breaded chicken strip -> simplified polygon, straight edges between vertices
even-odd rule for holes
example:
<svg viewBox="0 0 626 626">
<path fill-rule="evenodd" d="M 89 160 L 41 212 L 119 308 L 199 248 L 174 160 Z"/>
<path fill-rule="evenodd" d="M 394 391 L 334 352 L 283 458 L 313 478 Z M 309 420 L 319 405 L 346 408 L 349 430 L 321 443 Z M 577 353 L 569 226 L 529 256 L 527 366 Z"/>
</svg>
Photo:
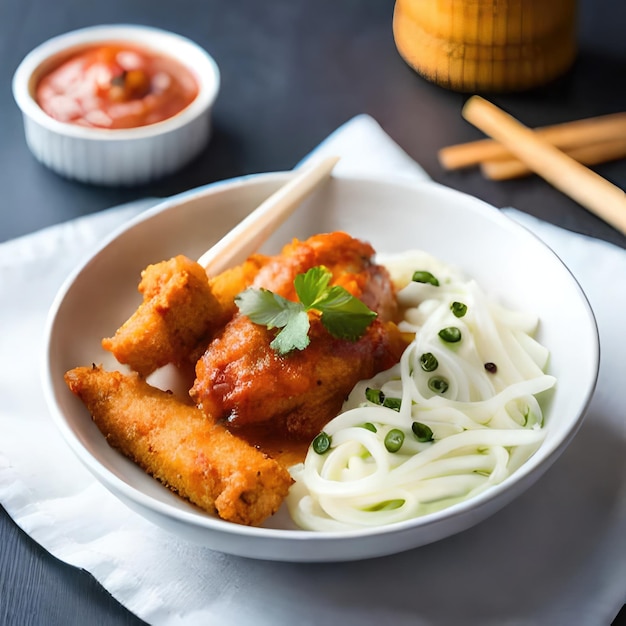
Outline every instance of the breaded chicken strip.
<svg viewBox="0 0 626 626">
<path fill-rule="evenodd" d="M 296 275 L 316 266 L 323 265 L 333 273 L 332 284 L 340 285 L 380 314 L 357 342 L 333 338 L 315 317 L 311 317 L 310 343 L 305 350 L 279 355 L 269 346 L 276 332 L 254 323 L 246 316 L 237 314 L 211 343 L 196 366 L 196 379 L 190 393 L 195 402 L 208 414 L 220 419 L 228 419 L 230 430 L 243 429 L 265 423 L 272 432 L 287 438 L 310 440 L 338 413 L 346 396 L 357 382 L 390 367 L 398 361 L 407 344 L 393 322 L 388 321 L 396 311 L 395 294 L 387 271 L 372 261 L 374 251 L 370 245 L 341 232 L 315 236 L 305 241 L 295 241 L 284 248 L 282 254 L 269 260 L 258 273 L 252 286 L 265 288 L 293 301 L 297 298 L 293 284 Z"/>
<path fill-rule="evenodd" d="M 147 376 L 159 368 L 170 363 L 180 367 L 194 363 L 202 353 L 211 336 L 231 318 L 236 309 L 233 299 L 236 294 L 250 284 L 263 261 L 263 257 L 258 256 L 252 257 L 245 263 L 209 281 L 204 269 L 197 263 L 180 254 L 169 260 L 148 266 L 142 273 L 138 289 L 143 295 L 143 301 L 136 311 L 116 332 L 114 337 L 101 340 L 103 348 L 113 353 L 119 362 L 128 365 L 143 376 Z"/>
<path fill-rule="evenodd" d="M 76 368 L 67 372 L 65 378 L 67 385 L 83 402 L 111 446 L 115 447 L 168 487 L 206 511 L 217 514 L 225 520 L 246 525 L 258 525 L 278 510 L 293 481 L 284 467 L 210 419 L 198 409 L 180 402 L 171 394 L 151 386 L 136 374 L 128 376 L 116 371 L 106 372 L 99 366 Z"/>
</svg>

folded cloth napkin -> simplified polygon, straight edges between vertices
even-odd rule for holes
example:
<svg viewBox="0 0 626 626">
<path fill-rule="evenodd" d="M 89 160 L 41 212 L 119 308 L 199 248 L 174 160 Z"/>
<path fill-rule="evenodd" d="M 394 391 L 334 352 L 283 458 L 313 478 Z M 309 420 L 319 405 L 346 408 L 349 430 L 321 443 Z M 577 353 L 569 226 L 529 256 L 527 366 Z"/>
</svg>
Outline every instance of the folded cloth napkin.
<svg viewBox="0 0 626 626">
<path fill-rule="evenodd" d="M 398 625 L 545 625 L 576 624 L 607 626 L 626 599 L 626 453 L 625 404 L 619 395 L 625 376 L 626 334 L 621 323 L 626 304 L 626 252 L 610 244 L 573 234 L 513 210 L 507 212 L 551 246 L 570 268 L 587 293 L 598 320 L 601 338 L 602 362 L 597 389 L 584 424 L 571 445 L 548 472 L 522 496 L 489 519 L 460 534 L 402 554 L 355 563 L 317 564 L 262 562 L 217 553 L 174 537 L 127 509 L 89 474 L 70 452 L 50 421 L 39 384 L 39 367 L 44 321 L 55 292 L 68 273 L 105 235 L 155 201 L 145 201 L 65 223 L 0 245 L 0 398 L 0 502 L 24 531 L 59 559 L 87 570 L 124 606 L 151 624 L 314 625 L 323 623 L 365 626 L 383 623 Z M 329 137 L 315 152 L 342 154 L 336 175 L 393 171 L 400 175 L 426 178 L 426 174 L 367 116 L 357 116 Z M 572 329 L 572 359 L 576 358 L 576 329 Z"/>
</svg>

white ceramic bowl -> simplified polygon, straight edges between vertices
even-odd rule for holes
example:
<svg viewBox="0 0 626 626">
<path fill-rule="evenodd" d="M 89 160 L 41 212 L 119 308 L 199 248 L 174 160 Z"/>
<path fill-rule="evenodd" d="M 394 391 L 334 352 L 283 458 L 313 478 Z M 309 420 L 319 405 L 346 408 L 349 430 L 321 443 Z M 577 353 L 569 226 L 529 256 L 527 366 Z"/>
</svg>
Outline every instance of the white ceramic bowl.
<svg viewBox="0 0 626 626">
<path fill-rule="evenodd" d="M 561 454 L 579 428 L 596 382 L 599 354 L 597 328 L 586 298 L 567 268 L 538 238 L 494 208 L 474 198 L 432 183 L 412 183 L 400 180 L 335 178 L 309 198 L 267 243 L 263 250 L 273 253 L 294 236 L 304 238 L 318 232 L 342 230 L 372 243 L 381 254 L 419 248 L 462 268 L 489 292 L 497 293 L 503 303 L 537 313 L 541 320 L 538 338 L 551 352 L 549 371 L 558 381 L 545 415 L 546 439 L 538 451 L 511 478 L 472 499 L 418 519 L 384 527 L 344 533 L 297 531 L 283 509 L 259 529 L 232 524 L 203 513 L 177 497 L 108 445 L 80 401 L 69 392 L 63 380 L 64 373 L 75 366 L 101 362 L 107 370 L 119 367 L 110 354 L 103 351 L 100 344 L 140 303 L 137 287 L 140 271 L 147 265 L 182 252 L 194 259 L 289 178 L 286 172 L 240 178 L 187 192 L 148 210 L 116 233 L 65 282 L 52 307 L 46 332 L 44 386 L 52 416 L 72 450 L 91 472 L 114 494 L 140 514 L 179 535 L 219 551 L 257 558 L 290 561 L 338 561 L 380 556 L 423 545 L 464 530 L 491 515 L 531 486 Z"/>
<path fill-rule="evenodd" d="M 206 145 L 210 137 L 212 107 L 219 90 L 220 76 L 217 65 L 208 53 L 189 39 L 163 30 L 138 25 L 102 25 L 77 30 L 52 38 L 31 51 L 18 66 L 13 78 L 13 92 L 15 100 L 22 113 L 27 144 L 36 158 L 50 168 L 65 177 L 92 184 L 129 186 L 145 183 L 176 171 L 196 156 Z M 90 128 L 56 120 L 45 113 L 34 98 L 34 90 L 43 74 L 71 52 L 76 52 L 95 43 L 115 41 L 139 45 L 176 59 L 191 71 L 198 82 L 199 93 L 192 103 L 175 116 L 158 123 L 131 129 L 111 129 Z"/>
</svg>

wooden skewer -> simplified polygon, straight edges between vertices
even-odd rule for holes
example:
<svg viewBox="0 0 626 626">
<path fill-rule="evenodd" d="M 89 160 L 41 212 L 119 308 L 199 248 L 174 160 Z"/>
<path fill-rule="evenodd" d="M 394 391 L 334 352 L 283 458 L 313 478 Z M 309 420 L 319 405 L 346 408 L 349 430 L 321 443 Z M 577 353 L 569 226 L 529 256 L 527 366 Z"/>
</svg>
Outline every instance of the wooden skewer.
<svg viewBox="0 0 626 626">
<path fill-rule="evenodd" d="M 325 158 L 310 166 L 299 168 L 292 179 L 275 192 L 200 257 L 197 262 L 205 268 L 209 276 L 215 276 L 256 251 L 278 226 L 284 222 L 307 196 L 322 183 L 328 179 L 339 157 L 334 156 Z"/>
<path fill-rule="evenodd" d="M 626 137 L 563 149 L 564 152 L 577 161 L 586 165 L 595 165 L 618 159 L 626 158 Z M 523 177 L 533 173 L 525 164 L 515 157 L 485 161 L 480 164 L 481 171 L 486 178 L 493 180 L 506 180 Z"/>
<path fill-rule="evenodd" d="M 463 108 L 462 113 L 465 119 L 505 146 L 533 171 L 587 209 L 626 235 L 626 195 L 623 190 L 572 158 L 539 136 L 514 118 L 480 96 L 471 96 Z"/>
<path fill-rule="evenodd" d="M 565 150 L 569 148 L 621 138 L 626 139 L 626 112 L 624 112 L 569 122 L 535 129 L 535 133 L 550 143 Z M 505 158 L 511 158 L 511 151 L 499 143 L 491 139 L 485 139 L 441 148 L 437 156 L 443 168 L 450 170 L 478 165 L 482 162 Z"/>
</svg>

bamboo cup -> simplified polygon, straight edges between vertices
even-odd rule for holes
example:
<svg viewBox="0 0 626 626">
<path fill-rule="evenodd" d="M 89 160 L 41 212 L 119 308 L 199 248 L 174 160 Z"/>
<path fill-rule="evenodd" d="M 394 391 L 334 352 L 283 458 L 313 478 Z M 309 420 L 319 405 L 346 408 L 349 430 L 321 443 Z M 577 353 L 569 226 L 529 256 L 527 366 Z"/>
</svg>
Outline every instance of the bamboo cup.
<svg viewBox="0 0 626 626">
<path fill-rule="evenodd" d="M 533 171 L 571 198 L 621 232 L 626 235 L 626 195 L 624 191 L 546 141 L 514 118 L 480 96 L 472 96 L 466 103 L 462 112 L 465 119 L 502 144 L 522 161 Z"/>
<path fill-rule="evenodd" d="M 545 84 L 566 72 L 573 63 L 576 52 L 576 0 L 396 0 L 393 18 L 393 32 L 397 49 L 406 62 L 425 78 L 443 87 L 462 92 L 502 92 L 519 91 Z"/>
</svg>

